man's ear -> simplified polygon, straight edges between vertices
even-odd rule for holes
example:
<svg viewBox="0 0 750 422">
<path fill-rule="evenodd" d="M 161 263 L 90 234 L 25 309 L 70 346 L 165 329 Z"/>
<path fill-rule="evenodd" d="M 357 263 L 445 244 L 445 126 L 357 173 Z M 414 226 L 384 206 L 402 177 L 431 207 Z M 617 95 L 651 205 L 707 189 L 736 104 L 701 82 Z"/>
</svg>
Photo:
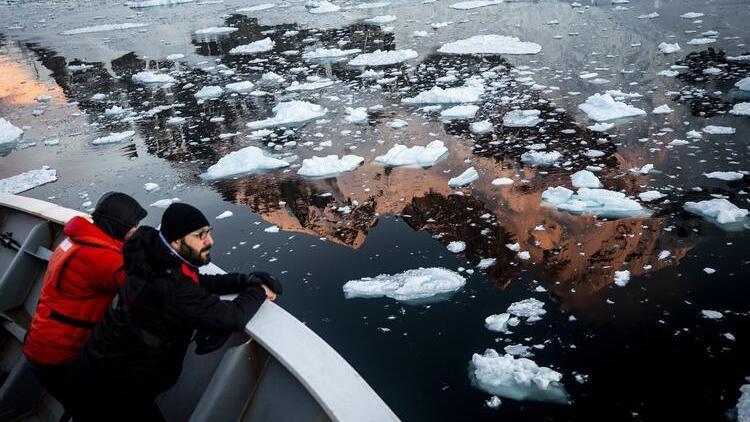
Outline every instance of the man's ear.
<svg viewBox="0 0 750 422">
<path fill-rule="evenodd" d="M 170 241 L 170 245 L 174 250 L 179 251 L 182 245 L 182 239 L 177 239 L 171 242 Z"/>
</svg>

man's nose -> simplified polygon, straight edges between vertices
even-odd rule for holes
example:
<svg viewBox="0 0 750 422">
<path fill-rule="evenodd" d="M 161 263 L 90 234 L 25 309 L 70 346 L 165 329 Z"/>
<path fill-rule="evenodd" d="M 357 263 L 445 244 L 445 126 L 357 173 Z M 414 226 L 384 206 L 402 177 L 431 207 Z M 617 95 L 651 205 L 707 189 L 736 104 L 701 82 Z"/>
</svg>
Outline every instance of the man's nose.
<svg viewBox="0 0 750 422">
<path fill-rule="evenodd" d="M 208 235 L 204 241 L 204 244 L 210 247 L 211 246 L 213 245 L 214 241 L 210 232 L 206 234 Z"/>
</svg>

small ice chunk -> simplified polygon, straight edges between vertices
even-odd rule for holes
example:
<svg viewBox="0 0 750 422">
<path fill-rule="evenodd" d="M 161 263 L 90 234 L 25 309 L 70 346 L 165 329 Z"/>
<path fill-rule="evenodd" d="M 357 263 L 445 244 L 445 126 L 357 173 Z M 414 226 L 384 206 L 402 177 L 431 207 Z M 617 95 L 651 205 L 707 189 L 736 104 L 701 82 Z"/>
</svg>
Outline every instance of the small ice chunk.
<svg viewBox="0 0 750 422">
<path fill-rule="evenodd" d="M 741 116 L 750 116 L 750 102 L 741 102 L 743 103 L 738 103 L 734 104 L 732 109 L 728 112 L 731 114 Z"/>
<path fill-rule="evenodd" d="M 689 45 L 703 45 L 716 42 L 716 38 L 693 38 L 686 43 Z"/>
<path fill-rule="evenodd" d="M 459 253 L 464 251 L 466 247 L 466 243 L 462 241 L 453 241 L 448 244 L 446 248 L 451 252 L 454 253 Z"/>
<path fill-rule="evenodd" d="M 258 84 L 263 85 L 277 85 L 281 84 L 285 82 L 285 78 L 284 77 L 273 72 L 265 72 L 257 82 Z"/>
<path fill-rule="evenodd" d="M 245 174 L 265 172 L 288 166 L 288 162 L 268 156 L 259 148 L 252 145 L 230 153 L 218 160 L 218 162 L 207 169 L 200 177 L 207 180 L 212 180 Z"/>
<path fill-rule="evenodd" d="M 750 91 L 750 77 L 746 77 L 741 80 L 737 82 L 736 82 L 734 86 L 744 91 Z"/>
<path fill-rule="evenodd" d="M 418 53 L 416 51 L 409 49 L 405 49 L 403 50 L 395 50 L 383 51 L 379 50 L 369 53 L 360 54 L 348 62 L 348 65 L 353 66 L 385 66 L 400 63 L 418 57 Z"/>
<path fill-rule="evenodd" d="M 146 23 L 122 23 L 120 24 L 106 24 L 79 28 L 70 30 L 62 31 L 60 35 L 75 35 L 92 33 L 109 31 L 122 30 L 144 27 L 150 25 Z"/>
<path fill-rule="evenodd" d="M 478 268 L 483 270 L 495 265 L 496 263 L 496 258 L 484 258 L 480 260 L 480 262 L 475 266 Z"/>
<path fill-rule="evenodd" d="M 449 121 L 453 120 L 464 120 L 468 119 L 473 118 L 479 109 L 479 107 L 475 105 L 459 105 L 443 110 L 440 114 L 440 119 Z"/>
<path fill-rule="evenodd" d="M 518 318 L 512 316 L 508 313 L 502 313 L 500 314 L 492 315 L 488 316 L 485 320 L 485 327 L 491 331 L 501 332 L 506 334 L 510 333 L 508 326 L 515 326 L 519 324 Z"/>
<path fill-rule="evenodd" d="M 173 83 L 177 81 L 171 76 L 166 74 L 162 74 L 149 71 L 141 71 L 131 76 L 132 81 L 137 84 L 162 84 Z"/>
<path fill-rule="evenodd" d="M 717 271 L 714 269 L 709 267 L 705 267 L 703 270 L 705 273 L 710 275 L 711 274 L 715 273 Z"/>
<path fill-rule="evenodd" d="M 195 93 L 193 96 L 199 100 L 204 100 L 218 98 L 222 95 L 224 91 L 221 87 L 217 86 L 205 86 Z"/>
<path fill-rule="evenodd" d="M 51 169 L 44 165 L 41 169 L 36 169 L 24 172 L 4 179 L 0 179 L 0 193 L 17 194 L 34 188 L 49 183 L 54 182 L 58 179 L 56 173 L 56 169 Z"/>
<path fill-rule="evenodd" d="M 234 55 L 255 54 L 271 51 L 275 46 L 275 42 L 270 38 L 268 37 L 261 40 L 255 41 L 248 44 L 242 45 L 232 48 L 228 53 Z"/>
<path fill-rule="evenodd" d="M 527 323 L 540 320 L 543 315 L 546 314 L 546 310 L 543 309 L 544 303 L 534 298 L 527 299 L 512 303 L 507 309 L 508 313 L 515 316 L 525 318 Z"/>
<path fill-rule="evenodd" d="M 521 161 L 525 163 L 530 164 L 533 166 L 549 166 L 554 164 L 562 158 L 562 154 L 557 151 L 527 151 L 521 155 Z"/>
<path fill-rule="evenodd" d="M 383 15 L 379 16 L 376 16 L 371 18 L 365 19 L 365 22 L 370 23 L 376 25 L 384 25 L 393 22 L 397 19 L 396 16 L 390 15 Z"/>
<path fill-rule="evenodd" d="M 248 81 L 242 81 L 240 82 L 230 83 L 225 86 L 225 89 L 230 92 L 241 93 L 245 93 L 254 90 L 255 86 L 252 82 Z"/>
<path fill-rule="evenodd" d="M 471 133 L 479 136 L 494 132 L 494 127 L 489 120 L 481 120 L 483 121 L 474 122 L 470 124 L 470 129 Z"/>
<path fill-rule="evenodd" d="M 351 49 L 343 50 L 336 48 L 327 49 L 325 48 L 319 48 L 315 50 L 307 52 L 302 55 L 303 58 L 308 60 L 323 59 L 328 59 L 344 57 L 350 55 L 356 54 L 362 51 L 359 49 Z"/>
<path fill-rule="evenodd" d="M 501 399 L 496 396 L 492 395 L 485 403 L 487 407 L 494 409 L 498 408 L 501 404 L 502 404 Z"/>
<path fill-rule="evenodd" d="M 702 129 L 705 133 L 717 135 L 730 135 L 736 133 L 736 129 L 732 127 L 720 126 L 712 125 L 708 125 Z"/>
<path fill-rule="evenodd" d="M 159 189 L 159 185 L 156 183 L 150 182 L 146 182 L 143 187 L 147 192 L 151 192 L 155 191 Z"/>
<path fill-rule="evenodd" d="M 658 45 L 658 49 L 664 54 L 670 54 L 681 50 L 681 49 L 678 43 L 674 43 L 672 44 L 663 42 Z"/>
<path fill-rule="evenodd" d="M 357 168 L 364 162 L 364 158 L 356 155 L 345 155 L 340 158 L 336 155 L 329 155 L 324 157 L 315 156 L 303 160 L 302 166 L 298 169 L 297 174 L 307 177 L 331 177 L 343 172 L 351 171 Z"/>
<path fill-rule="evenodd" d="M 233 212 L 226 210 L 216 217 L 217 221 L 219 219 L 223 219 L 228 218 L 233 216 Z"/>
<path fill-rule="evenodd" d="M 396 129 L 400 129 L 408 126 L 408 122 L 404 120 L 400 119 L 395 119 L 390 122 L 386 123 L 391 128 Z"/>
<path fill-rule="evenodd" d="M 504 177 L 494 179 L 491 183 L 492 185 L 497 186 L 511 185 L 514 183 L 513 179 Z"/>
<path fill-rule="evenodd" d="M 263 4 L 237 9 L 236 12 L 251 12 L 267 10 L 275 7 L 275 3 L 263 3 Z"/>
<path fill-rule="evenodd" d="M 615 271 L 614 276 L 614 282 L 617 286 L 622 287 L 624 287 L 629 283 L 630 279 L 630 271 L 628 270 L 624 270 L 622 271 Z"/>
<path fill-rule="evenodd" d="M 453 271 L 443 268 L 433 267 L 414 269 L 392 275 L 382 274 L 373 278 L 369 277 L 349 281 L 343 285 L 343 290 L 346 298 L 353 298 L 357 297 L 370 298 L 383 296 L 406 302 L 430 299 L 443 299 L 461 288 L 465 285 L 465 278 Z"/>
<path fill-rule="evenodd" d="M 436 85 L 431 89 L 420 93 L 414 97 L 401 99 L 404 104 L 418 105 L 419 104 L 446 104 L 469 103 L 476 102 L 485 90 L 481 79 L 469 79 L 463 86 L 444 89 Z"/>
<path fill-rule="evenodd" d="M 536 54 L 540 52 L 542 48 L 539 44 L 531 42 L 523 42 L 517 37 L 490 34 L 488 35 L 478 35 L 465 39 L 445 44 L 438 49 L 438 53 L 447 54 L 472 55 L 488 54 L 497 55 L 515 55 Z"/>
<path fill-rule="evenodd" d="M 737 422 L 750 422 L 750 384 L 746 384 L 739 388 L 741 394 L 737 404 Z"/>
<path fill-rule="evenodd" d="M 474 167 L 471 167 L 466 170 L 460 175 L 449 180 L 448 185 L 453 188 L 455 188 L 467 185 L 477 180 L 479 177 L 478 173 Z"/>
<path fill-rule="evenodd" d="M 347 115 L 344 119 L 346 122 L 356 124 L 366 124 L 368 121 L 368 115 L 366 107 L 356 107 L 358 108 L 347 107 L 346 110 Z"/>
<path fill-rule="evenodd" d="M 597 132 L 604 132 L 616 126 L 612 123 L 600 122 L 590 126 L 587 126 L 588 129 Z"/>
<path fill-rule="evenodd" d="M 295 101 L 283 102 L 278 104 L 272 109 L 275 114 L 274 117 L 258 121 L 247 123 L 246 126 L 251 129 L 260 129 L 278 126 L 295 126 L 300 125 L 314 119 L 318 119 L 327 113 L 327 109 L 315 104 L 304 101 L 293 100 Z"/>
<path fill-rule="evenodd" d="M 602 184 L 598 178 L 593 172 L 586 170 L 581 170 L 571 175 L 571 182 L 574 188 L 598 188 L 602 187 Z"/>
<path fill-rule="evenodd" d="M 501 356 L 493 349 L 488 349 L 482 354 L 474 354 L 470 364 L 470 377 L 473 385 L 482 390 L 491 394 L 516 400 L 525 400 L 569 404 L 568 396 L 561 381 L 563 375 L 549 368 L 538 366 L 535 362 L 527 358 L 516 358 L 509 354 Z"/>
<path fill-rule="evenodd" d="M 713 172 L 704 174 L 705 177 L 727 181 L 734 181 L 742 179 L 745 175 L 743 173 L 732 171 L 715 171 Z"/>
<path fill-rule="evenodd" d="M 701 313 L 704 318 L 709 319 L 715 320 L 722 319 L 724 315 L 720 312 L 713 310 L 701 310 Z"/>
<path fill-rule="evenodd" d="M 23 130 L 15 126 L 7 120 L 3 118 L 0 118 L 0 144 L 3 144 L 15 142 L 21 139 L 23 135 Z"/>
<path fill-rule="evenodd" d="M 155 201 L 155 202 L 150 204 L 151 207 L 161 208 L 165 209 L 169 207 L 172 203 L 178 202 L 181 200 L 178 198 L 166 198 L 168 199 L 163 199 Z"/>
<path fill-rule="evenodd" d="M 748 210 L 740 208 L 727 200 L 722 198 L 714 198 L 714 199 L 695 202 L 685 202 L 684 209 L 691 213 L 702 216 L 710 221 L 718 223 L 720 225 L 742 222 L 748 214 Z"/>
<path fill-rule="evenodd" d="M 503 126 L 510 127 L 533 127 L 542 122 L 542 119 L 538 116 L 542 113 L 538 110 L 531 109 L 533 110 L 512 110 L 505 114 L 503 118 Z"/>
<path fill-rule="evenodd" d="M 644 201 L 645 202 L 649 202 L 660 199 L 666 196 L 666 195 L 660 192 L 655 190 L 653 190 L 644 192 L 638 194 L 640 200 Z"/>
<path fill-rule="evenodd" d="M 195 31 L 195 34 L 200 35 L 218 35 L 227 34 L 235 32 L 239 30 L 239 28 L 231 27 L 209 27 L 201 29 Z"/>
<path fill-rule="evenodd" d="M 588 117 L 597 121 L 605 121 L 629 117 L 645 115 L 645 111 L 621 102 L 615 101 L 611 95 L 607 94 L 599 94 L 597 93 L 587 98 L 586 102 L 577 106 L 580 110 L 587 114 Z"/>
<path fill-rule="evenodd" d="M 470 1 L 467 1 L 455 3 L 448 7 L 459 10 L 469 10 L 489 6 L 501 4 L 504 0 L 474 0 Z"/>
<path fill-rule="evenodd" d="M 106 136 L 97 138 L 92 141 L 92 144 L 97 145 L 109 144 L 113 143 L 117 143 L 130 138 L 135 135 L 135 131 L 123 131 L 125 132 L 112 133 Z"/>
<path fill-rule="evenodd" d="M 652 114 L 668 114 L 674 111 L 674 110 L 670 108 L 667 104 L 664 104 L 653 109 Z"/>
<path fill-rule="evenodd" d="M 326 0 L 311 0 L 306 3 L 306 5 L 308 8 L 308 12 L 312 14 L 320 14 L 336 12 L 340 10 L 340 6 L 338 6 Z"/>
<path fill-rule="evenodd" d="M 264 228 L 264 232 L 271 233 L 277 233 L 281 230 L 280 229 L 277 225 L 274 225 Z"/>
<path fill-rule="evenodd" d="M 374 161 L 382 165 L 391 166 L 428 167 L 433 165 L 448 155 L 448 150 L 442 141 L 436 140 L 424 146 L 414 146 L 410 148 L 404 145 L 398 144 L 391 148 L 385 155 L 377 156 Z"/>
<path fill-rule="evenodd" d="M 572 213 L 593 214 L 602 217 L 611 217 L 616 218 L 648 215 L 650 213 L 636 201 L 626 197 L 624 193 L 602 189 L 580 188 L 575 194 L 569 189 L 560 186 L 547 188 L 542 194 L 542 202 L 555 206 L 558 210 L 567 211 Z"/>
<path fill-rule="evenodd" d="M 683 14 L 679 17 L 686 19 L 694 19 L 705 16 L 704 15 L 704 13 L 696 12 L 688 12 Z"/>
</svg>

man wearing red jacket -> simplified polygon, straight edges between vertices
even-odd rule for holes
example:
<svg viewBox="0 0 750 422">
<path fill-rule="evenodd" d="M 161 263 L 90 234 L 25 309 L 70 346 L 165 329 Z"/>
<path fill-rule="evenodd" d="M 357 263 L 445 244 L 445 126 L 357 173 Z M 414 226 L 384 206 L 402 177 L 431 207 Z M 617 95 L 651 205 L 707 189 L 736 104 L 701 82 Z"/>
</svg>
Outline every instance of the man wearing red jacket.
<svg viewBox="0 0 750 422">
<path fill-rule="evenodd" d="M 83 217 L 74 217 L 63 226 L 66 237 L 55 250 L 49 262 L 37 308 L 24 344 L 23 351 L 33 371 L 44 388 L 61 403 L 65 404 L 66 393 L 70 388 L 69 376 L 73 362 L 77 359 L 88 335 L 110 305 L 125 277 L 122 252 L 123 244 L 134 232 L 139 222 L 148 214 L 131 196 L 117 192 L 109 192 L 101 197 L 92 215 L 93 224 Z"/>
</svg>

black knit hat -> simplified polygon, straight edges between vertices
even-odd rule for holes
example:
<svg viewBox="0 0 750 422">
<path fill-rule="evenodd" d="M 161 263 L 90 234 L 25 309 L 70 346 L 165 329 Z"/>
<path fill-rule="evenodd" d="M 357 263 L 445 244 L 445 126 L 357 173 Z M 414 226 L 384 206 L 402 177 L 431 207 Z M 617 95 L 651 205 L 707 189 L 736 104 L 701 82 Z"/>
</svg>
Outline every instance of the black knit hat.
<svg viewBox="0 0 750 422">
<path fill-rule="evenodd" d="M 165 211 L 162 217 L 160 230 L 166 240 L 169 242 L 179 239 L 192 232 L 210 224 L 202 212 L 196 208 L 188 204 L 178 202 L 170 205 Z"/>
<path fill-rule="evenodd" d="M 126 194 L 118 192 L 106 192 L 98 201 L 92 216 L 95 225 L 111 237 L 118 240 L 123 240 L 128 231 L 135 226 L 147 215 L 147 211 L 141 207 L 135 199 Z"/>
</svg>

